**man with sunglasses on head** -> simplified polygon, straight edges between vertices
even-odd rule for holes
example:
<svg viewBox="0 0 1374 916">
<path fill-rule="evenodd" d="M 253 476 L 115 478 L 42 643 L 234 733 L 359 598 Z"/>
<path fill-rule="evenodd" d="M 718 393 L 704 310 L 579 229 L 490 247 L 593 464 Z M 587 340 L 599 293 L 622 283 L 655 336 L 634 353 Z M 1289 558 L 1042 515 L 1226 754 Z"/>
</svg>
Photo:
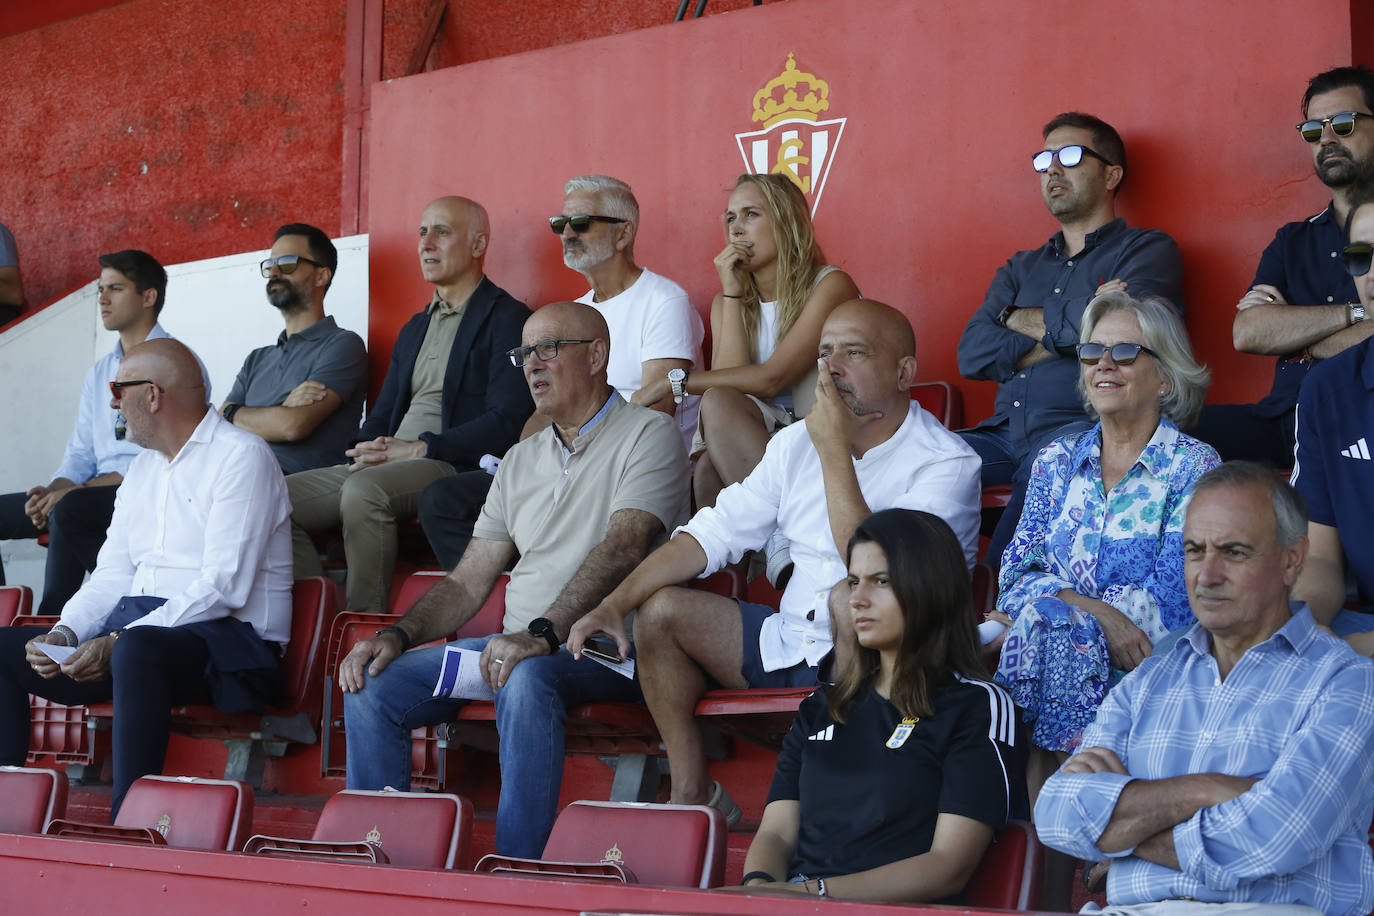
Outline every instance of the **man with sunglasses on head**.
<svg viewBox="0 0 1374 916">
<path fill-rule="evenodd" d="M 1374 456 L 1370 442 L 1374 434 L 1374 338 L 1369 337 L 1313 368 L 1302 382 L 1296 408 L 1296 438 L 1292 482 L 1307 502 L 1309 553 L 1294 595 L 1308 602 L 1315 619 L 1343 637 L 1361 654 L 1374 657 L 1374 542 L 1368 537 L 1374 506 Z M 1352 188 L 1346 194 L 1348 243 L 1341 248 L 1339 261 L 1355 285 L 1361 309 L 1374 309 L 1374 182 Z M 1355 585 L 1355 609 L 1345 609 L 1348 577 Z"/>
<path fill-rule="evenodd" d="M 385 611 L 397 552 L 396 522 L 415 517 L 422 492 L 434 482 L 465 471 L 476 471 L 484 454 L 502 455 L 514 441 L 532 409 L 529 391 L 504 353 L 519 343 L 521 328 L 530 310 L 484 276 L 483 265 L 491 229 L 485 208 L 467 198 L 448 196 L 432 201 L 421 214 L 418 235 L 419 264 L 425 281 L 434 285 L 433 299 L 400 329 L 380 393 L 345 454 L 351 462 L 288 475 L 287 486 L 291 497 L 294 565 L 297 578 L 322 573 L 320 555 L 310 535 L 342 525 L 347 570 L 346 605 L 349 611 Z"/>
<path fill-rule="evenodd" d="M 131 782 L 162 771 L 173 705 L 211 703 L 226 713 L 257 711 L 278 692 L 282 651 L 290 637 L 292 612 L 288 506 L 281 471 L 263 439 L 227 424 L 208 403 L 202 372 L 195 355 L 181 343 L 165 338 L 149 340 L 127 351 L 107 389 L 107 403 L 125 416 L 128 441 L 143 448 L 129 465 L 95 572 L 63 608 L 58 623 L 45 635 L 24 627 L 0 628 L 0 764 L 22 766 L 29 744 L 29 694 L 71 706 L 113 701 L 113 814 L 117 813 Z"/>
<path fill-rule="evenodd" d="M 248 355 L 220 412 L 226 420 L 263 437 L 269 443 L 285 474 L 341 463 L 360 420 L 367 391 L 367 353 L 359 335 L 341 328 L 324 311 L 324 301 L 337 269 L 337 250 L 324 231 L 304 223 L 290 223 L 276 230 L 270 256 L 260 263 L 268 302 L 280 312 L 286 326 L 274 345 L 256 349 Z"/>
<path fill-rule="evenodd" d="M 1357 297 L 1355 286 L 1337 255 L 1344 246 L 1351 190 L 1374 177 L 1374 72 L 1361 66 L 1335 68 L 1311 78 L 1302 101 L 1302 121 L 1296 129 L 1312 155 L 1317 176 L 1332 192 L 1331 202 L 1320 214 L 1282 226 L 1262 255 L 1251 289 L 1239 300 L 1233 326 L 1234 346 L 1241 352 L 1277 356 L 1270 393 L 1256 404 L 1209 405 L 1203 409 L 1195 434 L 1216 448 L 1223 459 L 1246 458 L 1285 468 L 1291 465 L 1294 445 L 1294 408 L 1303 379 L 1315 361 L 1331 357 L 1368 338 L 1374 329 Z"/>
<path fill-rule="evenodd" d="M 605 596 L 687 513 L 689 478 L 685 451 L 671 421 L 662 414 L 628 403 L 608 384 L 609 328 L 599 312 L 584 304 L 564 302 L 543 306 L 527 320 L 520 342 L 508 354 L 507 369 L 528 387 L 537 409 L 552 425 L 514 445 L 501 463 L 472 538 L 454 571 L 390 626 L 355 647 L 339 666 L 339 684 L 344 691 L 349 788 L 408 787 L 411 773 L 411 729 L 452 719 L 461 702 L 435 693 L 445 657 L 445 646 L 423 646 L 466 625 L 482 608 L 504 570 L 511 569 L 504 595 L 502 632 L 459 640 L 457 646 L 479 652 L 478 673 L 495 692 L 496 725 L 500 736 L 501 788 L 494 845 L 501 856 L 538 857 L 557 813 L 564 754 L 566 707 L 595 700 L 640 700 L 638 682 L 587 659 L 576 660 L 560 647 L 574 622 Z"/>
<path fill-rule="evenodd" d="M 1031 156 L 1044 203 L 1061 228 L 1041 247 L 1016 253 L 998 271 L 984 301 L 967 324 L 958 346 L 959 369 L 966 378 L 998 381 L 994 415 L 961 435 L 983 457 L 983 485 L 1012 484 L 1013 494 L 990 540 L 987 561 L 997 566 L 1018 522 L 1032 465 L 1040 449 L 1058 437 L 1090 427 L 1078 389 L 1079 368 L 1076 355 L 1081 317 L 1089 301 L 1097 294 L 1126 288 L 1135 297 L 1159 296 L 1183 311 L 1181 258 L 1176 243 L 1161 230 L 1130 227 L 1115 215 L 1115 201 L 1126 174 L 1126 151 L 1117 130 L 1092 115 L 1072 111 L 1057 116 L 1043 128 L 1044 149 Z"/>
<path fill-rule="evenodd" d="M 36 538 L 46 530 L 49 537 L 40 614 L 56 616 L 81 585 L 85 574 L 94 569 L 114 509 L 117 490 L 130 463 L 142 449 L 127 437 L 124 416 L 110 405 L 109 387 L 126 352 L 145 341 L 169 336 L 157 321 L 165 302 L 167 275 L 159 261 L 141 250 L 124 250 L 100 256 L 96 300 L 103 327 L 118 334 L 114 348 L 97 360 L 83 378 L 77 419 L 60 464 L 48 486 L 36 485 L 26 492 L 0 495 L 0 539 Z M 201 372 L 207 395 L 211 385 L 202 365 Z M 0 585 L 5 581 L 0 567 Z"/>
</svg>

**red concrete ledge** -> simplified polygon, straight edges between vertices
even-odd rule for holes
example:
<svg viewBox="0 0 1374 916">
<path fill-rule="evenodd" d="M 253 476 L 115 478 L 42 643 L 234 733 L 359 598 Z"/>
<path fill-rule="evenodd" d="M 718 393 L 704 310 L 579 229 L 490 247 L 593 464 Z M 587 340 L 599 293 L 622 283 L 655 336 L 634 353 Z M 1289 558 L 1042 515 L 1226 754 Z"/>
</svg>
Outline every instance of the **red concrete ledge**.
<svg viewBox="0 0 1374 916">
<path fill-rule="evenodd" d="M 338 916 L 376 916 L 380 913 L 403 912 L 410 916 L 452 916 L 456 902 L 464 913 L 577 913 L 586 911 L 751 914 L 848 913 L 949 913 L 949 909 L 844 902 L 797 897 L 771 897 L 588 882 L 502 877 L 466 872 L 349 864 L 286 861 L 260 857 L 28 835 L 0 834 L 0 886 L 4 886 L 7 911 L 86 915 L 96 909 L 107 916 L 146 916 L 150 913 L 220 914 L 318 912 Z M 969 913 L 998 913 L 994 910 L 963 910 Z"/>
</svg>

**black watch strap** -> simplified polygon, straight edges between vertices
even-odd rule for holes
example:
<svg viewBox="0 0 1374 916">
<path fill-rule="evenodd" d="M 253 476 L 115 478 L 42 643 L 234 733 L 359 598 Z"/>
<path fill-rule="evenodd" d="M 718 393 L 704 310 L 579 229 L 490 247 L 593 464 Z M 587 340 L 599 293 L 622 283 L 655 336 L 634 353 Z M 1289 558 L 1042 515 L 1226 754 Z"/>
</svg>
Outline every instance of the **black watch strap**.
<svg viewBox="0 0 1374 916">
<path fill-rule="evenodd" d="M 544 638 L 549 644 L 551 654 L 556 654 L 559 650 L 561 644 L 554 630 L 552 622 L 542 616 L 534 619 L 529 625 L 527 630 L 531 635 Z"/>
<path fill-rule="evenodd" d="M 412 641 L 409 635 L 397 625 L 389 625 L 378 631 L 377 636 L 389 633 L 396 635 L 401 643 L 401 648 L 402 654 L 411 648 Z"/>
</svg>

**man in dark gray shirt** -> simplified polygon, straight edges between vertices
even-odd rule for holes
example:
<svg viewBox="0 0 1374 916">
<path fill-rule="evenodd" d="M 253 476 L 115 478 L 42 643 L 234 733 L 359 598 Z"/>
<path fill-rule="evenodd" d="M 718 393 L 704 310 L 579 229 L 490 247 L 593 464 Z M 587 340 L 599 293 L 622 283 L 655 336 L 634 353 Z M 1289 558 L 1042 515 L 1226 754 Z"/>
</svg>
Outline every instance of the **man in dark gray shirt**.
<svg viewBox="0 0 1374 916">
<path fill-rule="evenodd" d="M 274 345 L 253 350 L 246 359 L 221 410 L 224 419 L 258 434 L 269 443 L 285 474 L 341 463 L 358 427 L 367 390 L 366 348 L 357 333 L 339 328 L 332 317 L 324 315 L 324 299 L 337 267 L 337 251 L 323 230 L 295 222 L 277 229 L 270 257 L 261 263 L 268 301 L 282 313 L 286 328 Z"/>
<path fill-rule="evenodd" d="M 1015 253 L 997 273 L 985 299 L 967 325 L 958 346 L 958 365 L 965 378 L 998 381 L 994 415 L 961 435 L 983 458 L 983 485 L 1013 484 L 1013 495 L 990 541 L 986 560 L 996 568 L 1020 517 L 1027 480 L 1038 451 L 1056 438 L 1090 426 L 1078 388 L 1079 367 L 1076 355 L 1081 317 L 1089 301 L 1100 293 L 1128 288 L 1134 297 L 1161 296 L 1183 312 L 1181 259 L 1176 243 L 1160 230 L 1133 228 L 1115 216 L 1115 199 L 1126 173 L 1126 153 L 1120 136 L 1110 125 L 1090 115 L 1072 112 L 1058 115 L 1043 128 L 1044 149 L 1032 156 L 1044 202 L 1062 228 L 1041 247 Z"/>
</svg>

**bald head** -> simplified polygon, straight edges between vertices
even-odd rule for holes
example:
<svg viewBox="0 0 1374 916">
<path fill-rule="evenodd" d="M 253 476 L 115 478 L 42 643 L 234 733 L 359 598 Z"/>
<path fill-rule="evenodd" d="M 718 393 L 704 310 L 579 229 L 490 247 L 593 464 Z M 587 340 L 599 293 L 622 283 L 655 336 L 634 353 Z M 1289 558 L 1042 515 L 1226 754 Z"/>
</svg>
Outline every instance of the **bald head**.
<svg viewBox="0 0 1374 916">
<path fill-rule="evenodd" d="M 461 225 L 466 228 L 468 241 L 473 240 L 478 234 L 489 235 L 490 229 L 488 213 L 482 205 L 470 199 L 455 194 L 434 199 L 424 210 L 427 215 L 432 211 L 446 217 L 449 223 L 456 226 Z"/>
<path fill-rule="evenodd" d="M 204 404 L 203 379 L 199 364 L 191 350 L 177 340 L 166 338 L 159 338 L 146 341 L 130 349 L 126 355 L 121 368 L 128 371 L 129 377 L 147 378 L 170 392 L 199 391 L 198 398 Z"/>
<path fill-rule="evenodd" d="M 461 196 L 444 196 L 436 199 L 425 207 L 420 218 L 418 250 L 422 275 L 426 281 L 435 285 L 445 300 L 456 303 L 466 297 L 480 280 L 490 232 L 487 212 L 480 204 Z"/>
<path fill-rule="evenodd" d="M 838 305 L 828 318 L 826 323 L 846 321 L 854 322 L 868 331 L 872 339 L 882 341 L 890 347 L 897 358 L 914 357 L 916 353 L 916 344 L 911 323 L 902 312 L 884 303 L 870 299 L 854 299 Z"/>
<path fill-rule="evenodd" d="M 598 339 L 609 343 L 609 330 L 603 315 L 592 306 L 570 301 L 563 301 L 548 304 L 539 309 L 527 320 L 523 337 L 527 343 L 549 338 L 560 339 Z"/>
</svg>

